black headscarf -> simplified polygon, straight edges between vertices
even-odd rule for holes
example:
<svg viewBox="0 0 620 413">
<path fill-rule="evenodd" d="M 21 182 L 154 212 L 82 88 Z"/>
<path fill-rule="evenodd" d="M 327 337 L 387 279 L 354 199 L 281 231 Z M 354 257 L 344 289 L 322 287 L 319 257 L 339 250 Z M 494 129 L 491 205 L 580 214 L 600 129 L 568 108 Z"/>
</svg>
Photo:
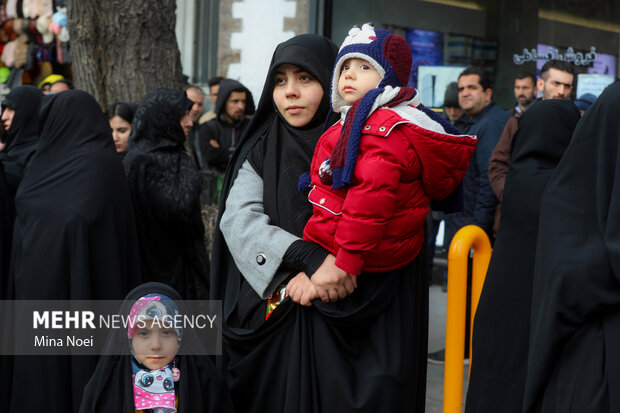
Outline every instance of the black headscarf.
<svg viewBox="0 0 620 413">
<path fill-rule="evenodd" d="M 72 90 L 52 96 L 42 110 L 39 148 L 29 164 L 15 199 L 17 215 L 15 223 L 9 289 L 10 299 L 78 300 L 120 299 L 132 288 L 139 284 L 139 261 L 133 210 L 123 168 L 115 150 L 108 122 L 94 98 L 85 92 Z M 13 371 L 9 373 L 10 388 L 5 390 L 10 404 L 6 411 L 77 411 L 84 386 L 96 364 L 96 358 L 89 356 L 15 356 Z M 55 379 L 31 392 L 32 376 L 42 376 L 54 371 Z"/>
<path fill-rule="evenodd" d="M 541 198 L 548 181 L 570 142 L 571 137 L 581 113 L 570 100 L 545 100 L 534 104 L 521 116 L 518 131 L 513 141 L 512 156 L 506 182 L 502 207 L 502 219 L 479 304 L 476 312 L 473 336 L 473 359 L 466 408 L 467 412 L 491 411 L 496 413 L 507 412 L 521 413 L 526 371 L 530 323 L 529 317 Z"/>
<path fill-rule="evenodd" d="M 137 109 L 133 121 L 129 141 L 129 153 L 124 161 L 125 165 L 131 162 L 133 157 L 144 152 L 152 152 L 163 149 L 173 150 L 179 152 L 184 150 L 185 136 L 180 121 L 186 112 L 190 109 L 193 103 L 183 91 L 167 89 L 157 89 L 146 94 Z"/>
<path fill-rule="evenodd" d="M 294 37 L 280 44 L 274 52 L 260 100 L 255 114 L 252 118 L 238 148 L 230 161 L 222 189 L 219 217 L 223 214 L 228 193 L 243 163 L 247 159 L 259 175 L 263 178 L 264 188 L 263 200 L 265 212 L 269 217 L 272 225 L 276 225 L 301 237 L 304 225 L 312 214 L 311 206 L 304 197 L 297 193 L 297 184 L 299 176 L 308 170 L 314 150 L 330 107 L 329 94 L 333 66 L 338 48 L 328 39 L 322 36 L 311 34 L 302 34 Z M 295 128 L 290 126 L 278 112 L 273 99 L 274 75 L 281 64 L 291 64 L 303 68 L 315 77 L 323 87 L 324 94 L 315 116 L 305 128 Z M 220 300 L 225 294 L 229 296 L 224 305 L 224 315 L 228 314 L 236 304 L 241 275 L 228 251 L 225 241 L 219 228 L 219 218 L 214 237 L 213 247 L 212 290 Z"/>
<path fill-rule="evenodd" d="M 251 140 L 256 135 L 264 136 L 248 156 L 248 160 L 256 172 L 264 179 L 264 201 L 265 213 L 271 218 L 271 223 L 295 235 L 301 237 L 305 225 L 312 213 L 312 208 L 305 197 L 297 194 L 298 177 L 308 170 L 318 140 L 321 134 L 330 108 L 329 95 L 333 65 L 333 55 L 338 52 L 336 46 L 326 39 L 315 35 L 306 34 L 295 37 L 279 45 L 274 52 L 257 112 L 246 133 L 247 139 Z M 277 110 L 273 98 L 276 71 L 282 64 L 293 64 L 309 72 L 323 87 L 324 93 L 318 109 L 309 123 L 302 128 L 295 128 L 288 124 Z M 271 125 L 267 133 L 261 132 L 267 125 Z"/>
<path fill-rule="evenodd" d="M 5 148 L 0 154 L 0 160 L 4 165 L 7 181 L 13 196 L 23 176 L 25 168 L 35 151 L 38 137 L 39 119 L 39 112 L 43 95 L 39 89 L 33 86 L 26 85 L 13 88 L 2 102 L 2 108 L 8 107 L 16 111 L 9 130 L 6 133 Z"/>
<path fill-rule="evenodd" d="M 529 359 L 524 404 L 524 411 L 589 411 L 620 411 L 620 359 L 620 117 L 617 109 L 620 104 L 620 83 L 615 83 L 605 89 L 578 124 L 570 144 L 549 182 L 542 199 L 533 287 Z"/>
<path fill-rule="evenodd" d="M 193 104 L 183 91 L 159 89 L 147 93 L 140 105 L 133 120 L 128 153 L 123 162 L 125 166 L 136 214 L 143 277 L 145 281 L 155 281 L 167 283 L 183 294 L 186 299 L 207 298 L 209 265 L 204 239 L 204 228 L 201 215 L 200 195 L 202 187 L 200 175 L 184 147 L 185 136 L 179 121 Z"/>
<path fill-rule="evenodd" d="M 116 329 L 109 338 L 103 355 L 98 362 L 96 370 L 86 386 L 79 413 L 85 413 L 108 412 L 131 413 L 135 411 L 133 398 L 134 394 L 131 378 L 132 372 L 132 355 L 118 355 L 106 354 L 107 348 L 115 348 L 118 342 L 127 342 L 127 330 L 121 329 Z M 203 412 L 208 413 L 233 412 L 229 391 L 217 373 L 209 356 L 187 355 L 177 356 L 179 362 L 180 376 L 178 388 L 175 392 L 178 398 L 178 412 Z M 175 290 L 167 285 L 159 283 L 153 282 L 141 285 L 130 292 L 125 299 L 120 313 L 127 315 L 135 301 L 149 294 L 162 294 L 177 302 L 182 299 Z M 185 335 L 192 334 L 192 330 L 183 330 L 184 341 L 188 341 Z"/>
</svg>

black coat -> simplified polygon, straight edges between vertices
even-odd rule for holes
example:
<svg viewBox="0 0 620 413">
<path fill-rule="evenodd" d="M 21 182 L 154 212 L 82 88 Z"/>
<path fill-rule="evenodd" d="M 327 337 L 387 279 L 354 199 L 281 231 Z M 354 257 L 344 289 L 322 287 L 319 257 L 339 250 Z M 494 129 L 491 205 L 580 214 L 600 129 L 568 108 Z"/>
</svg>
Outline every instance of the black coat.
<svg viewBox="0 0 620 413">
<path fill-rule="evenodd" d="M 502 206 L 502 218 L 475 318 L 473 334 L 473 356 L 466 405 L 466 412 L 520 413 L 526 376 L 530 324 L 529 319 L 541 197 L 549 179 L 570 141 L 574 129 L 581 115 L 570 100 L 546 100 L 534 104 L 521 118 L 518 131 L 513 142 L 512 158 L 507 176 Z"/>
<path fill-rule="evenodd" d="M 533 287 L 530 341 L 524 408 L 525 412 L 620 412 L 620 323 L 620 202 L 620 117 L 617 109 L 620 104 L 620 83 L 615 83 L 606 88 L 584 115 L 575 129 L 571 143 L 549 181 L 542 199 Z"/>
<path fill-rule="evenodd" d="M 192 104 L 182 91 L 160 89 L 148 93 L 140 105 L 133 120 L 128 153 L 123 161 L 125 166 L 135 210 L 142 266 L 142 276 L 145 281 L 155 281 L 165 283 L 176 289 L 187 299 L 208 298 L 208 283 L 209 263 L 204 238 L 204 228 L 201 215 L 200 195 L 202 187 L 200 174 L 184 149 L 185 137 L 179 121 Z"/>
</svg>

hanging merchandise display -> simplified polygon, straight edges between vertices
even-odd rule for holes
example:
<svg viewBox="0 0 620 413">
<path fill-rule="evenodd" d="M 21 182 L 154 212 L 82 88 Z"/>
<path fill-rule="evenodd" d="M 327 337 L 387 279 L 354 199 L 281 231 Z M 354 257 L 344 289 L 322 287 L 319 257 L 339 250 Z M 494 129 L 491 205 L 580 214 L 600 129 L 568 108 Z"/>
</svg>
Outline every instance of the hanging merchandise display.
<svg viewBox="0 0 620 413">
<path fill-rule="evenodd" d="M 8 69 L 10 74 L 4 83 L 10 88 L 23 83 L 37 83 L 42 79 L 53 73 L 59 73 L 70 77 L 71 70 L 70 66 L 71 62 L 67 13 L 64 0 L 0 0 L 0 66 Z"/>
</svg>

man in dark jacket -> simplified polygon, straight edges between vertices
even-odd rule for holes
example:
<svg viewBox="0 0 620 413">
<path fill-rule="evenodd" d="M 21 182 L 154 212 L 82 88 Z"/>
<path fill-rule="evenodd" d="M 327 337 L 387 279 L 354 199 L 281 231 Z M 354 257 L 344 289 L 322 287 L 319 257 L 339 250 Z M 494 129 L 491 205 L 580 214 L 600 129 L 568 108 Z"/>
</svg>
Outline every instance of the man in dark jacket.
<svg viewBox="0 0 620 413">
<path fill-rule="evenodd" d="M 240 83 L 231 79 L 223 79 L 220 83 L 215 109 L 216 117 L 200 126 L 199 139 L 199 147 L 203 160 L 207 163 L 207 167 L 223 172 L 226 168 L 230 157 L 237 145 L 249 121 L 248 117 L 254 113 L 254 105 L 250 91 Z"/>
<path fill-rule="evenodd" d="M 468 116 L 470 120 L 465 132 L 478 137 L 478 144 L 469 165 L 469 168 L 463 182 L 464 188 L 464 211 L 446 215 L 446 235 L 445 239 L 448 246 L 455 232 L 462 227 L 471 224 L 479 226 L 484 229 L 492 241 L 492 229 L 496 206 L 498 201 L 491 188 L 488 178 L 488 167 L 490 156 L 498 141 L 508 119 L 506 112 L 495 105 L 492 96 L 493 92 L 490 81 L 484 72 L 476 68 L 468 68 L 461 73 L 458 80 L 459 104 Z"/>
<path fill-rule="evenodd" d="M 501 215 L 501 205 L 506 177 L 509 168 L 512 144 L 513 139 L 517 132 L 518 128 L 518 120 L 521 114 L 526 108 L 524 107 L 520 113 L 510 117 L 500 138 L 490 157 L 488 177 L 493 191 L 499 200 L 496 210 L 494 226 L 494 236 L 496 236 L 499 226 Z M 541 68 L 541 77 L 538 81 L 538 86 L 533 90 L 540 90 L 542 93 L 542 100 L 555 99 L 569 99 L 572 90 L 575 77 L 575 66 L 570 62 L 558 60 L 550 60 Z M 517 90 L 518 77 L 515 81 L 515 93 Z"/>
<path fill-rule="evenodd" d="M 461 72 L 458 81 L 458 95 L 459 105 L 470 119 L 463 132 L 478 137 L 478 143 L 469 164 L 468 170 L 463 181 L 464 207 L 463 211 L 445 215 L 445 222 L 444 245 L 449 246 L 454 235 L 459 229 L 467 225 L 476 225 L 482 228 L 493 243 L 493 235 L 492 231 L 496 206 L 498 201 L 490 186 L 488 176 L 488 167 L 490 156 L 498 141 L 508 119 L 508 114 L 496 105 L 492 99 L 493 92 L 489 78 L 483 71 L 477 68 L 470 67 Z M 443 349 L 429 355 L 429 362 L 437 364 L 444 362 L 445 353 Z M 470 342 L 466 341 L 465 355 L 467 355 Z M 466 338 L 470 335 L 468 326 L 466 333 Z M 469 326 L 469 315 L 468 313 L 466 325 Z"/>
</svg>

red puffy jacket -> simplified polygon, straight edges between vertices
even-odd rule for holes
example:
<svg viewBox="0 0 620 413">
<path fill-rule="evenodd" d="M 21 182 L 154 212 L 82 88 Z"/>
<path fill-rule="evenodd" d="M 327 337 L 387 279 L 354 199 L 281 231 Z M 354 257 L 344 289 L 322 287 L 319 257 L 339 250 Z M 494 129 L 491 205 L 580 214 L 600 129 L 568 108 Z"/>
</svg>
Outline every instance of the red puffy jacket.
<svg viewBox="0 0 620 413">
<path fill-rule="evenodd" d="M 473 136 L 446 134 L 438 123 L 433 121 L 421 111 L 409 106 L 408 111 L 416 111 L 415 117 L 427 126 L 443 131 L 437 132 L 424 128 L 387 108 L 376 109 L 364 126 L 351 186 L 334 190 L 320 182 L 318 171 L 324 160 L 330 156 L 340 134 L 341 124 L 337 123 L 322 135 L 315 150 L 311 166 L 311 181 L 313 188 L 307 197 L 313 205 L 313 215 L 304 228 L 304 239 L 320 244 L 336 256 L 336 265 L 350 274 L 358 275 L 362 272 L 381 272 L 401 268 L 413 260 L 420 252 L 424 239 L 424 226 L 431 199 L 440 201 L 452 193 L 464 177 L 477 142 Z"/>
</svg>

